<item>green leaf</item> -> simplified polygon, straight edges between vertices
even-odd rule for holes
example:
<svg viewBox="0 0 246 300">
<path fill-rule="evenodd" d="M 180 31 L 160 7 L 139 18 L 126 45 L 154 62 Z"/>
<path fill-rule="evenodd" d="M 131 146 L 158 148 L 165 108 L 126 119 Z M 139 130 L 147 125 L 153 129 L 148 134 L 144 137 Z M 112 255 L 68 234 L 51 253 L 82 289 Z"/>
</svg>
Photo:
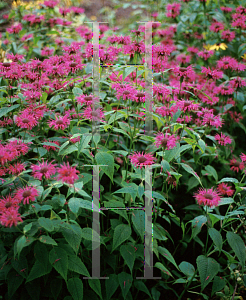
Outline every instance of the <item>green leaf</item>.
<svg viewBox="0 0 246 300">
<path fill-rule="evenodd" d="M 113 251 L 121 244 L 128 239 L 131 235 L 131 227 L 127 225 L 123 224 L 120 224 L 115 228 L 113 238 L 113 242 L 112 251 Z"/>
<path fill-rule="evenodd" d="M 98 279 L 90 279 L 89 282 L 89 284 L 92 290 L 102 299 L 101 288 L 100 280 Z"/>
<path fill-rule="evenodd" d="M 17 247 L 18 259 L 19 257 L 21 252 L 24 247 L 29 246 L 32 242 L 36 240 L 34 237 L 28 236 L 30 237 L 26 236 L 23 235 L 18 241 L 17 243 Z"/>
<path fill-rule="evenodd" d="M 240 236 L 233 232 L 229 231 L 228 231 L 226 235 L 226 238 L 231 248 L 232 248 L 240 262 L 240 263 L 242 266 L 242 268 L 244 268 L 246 257 L 245 243 L 244 242 Z"/>
<path fill-rule="evenodd" d="M 168 260 L 179 270 L 179 269 L 172 255 L 166 248 L 159 246 L 157 247 L 159 248 L 157 248 L 160 254 L 162 255 Z"/>
<path fill-rule="evenodd" d="M 60 147 L 59 152 L 58 150 L 58 155 L 60 155 L 63 150 L 69 143 L 69 141 L 67 141 L 63 143 Z"/>
<path fill-rule="evenodd" d="M 117 289 L 119 285 L 118 278 L 119 277 L 115 274 L 110 274 L 108 277 L 110 278 L 106 280 L 105 279 L 106 293 L 107 300 L 111 300 L 110 299 Z"/>
<path fill-rule="evenodd" d="M 39 237 L 39 241 L 45 244 L 48 244 L 57 246 L 57 245 L 56 241 L 49 236 L 43 235 Z"/>
<path fill-rule="evenodd" d="M 50 286 L 51 292 L 55 300 L 58 298 L 60 291 L 61 293 L 62 287 L 62 279 L 58 278 L 53 278 L 50 282 Z"/>
<path fill-rule="evenodd" d="M 161 270 L 161 271 L 169 276 L 173 277 L 171 273 L 162 263 L 158 262 L 155 264 L 155 268 L 156 267 Z"/>
<path fill-rule="evenodd" d="M 179 264 L 179 268 L 183 274 L 184 273 L 187 277 L 191 277 L 193 276 L 195 272 L 195 268 L 194 267 L 191 263 L 184 261 Z"/>
<path fill-rule="evenodd" d="M 93 210 L 92 207 L 92 202 L 90 201 L 85 200 L 78 198 L 74 198 L 74 197 L 70 199 L 69 198 L 68 205 L 69 209 L 75 214 L 77 215 L 79 210 L 79 208 L 85 208 L 83 209 Z"/>
<path fill-rule="evenodd" d="M 209 257 L 203 256 L 205 255 L 199 255 L 196 260 L 198 268 L 198 270 L 201 282 L 201 291 L 203 291 L 206 286 L 210 283 L 217 274 L 219 271 L 220 266 L 219 265 L 215 260 Z"/>
<path fill-rule="evenodd" d="M 144 242 L 145 228 L 145 212 L 142 210 L 135 210 L 133 211 L 132 212 L 132 221 L 135 229 L 138 234 L 140 235 L 142 242 Z"/>
<path fill-rule="evenodd" d="M 81 279 L 76 277 L 75 277 L 68 279 L 67 286 L 68 290 L 72 296 L 73 300 L 83 300 L 83 283 Z"/>
<path fill-rule="evenodd" d="M 211 296 L 213 296 L 213 294 L 220 291 L 225 287 L 226 283 L 226 281 L 222 278 L 218 277 L 220 276 L 215 276 L 214 280 L 213 281 L 212 292 Z"/>
<path fill-rule="evenodd" d="M 138 290 L 142 291 L 147 294 L 150 298 L 151 300 L 151 296 L 148 289 L 144 283 L 143 281 L 139 280 L 135 280 L 134 283 L 134 285 L 137 289 Z"/>
<path fill-rule="evenodd" d="M 12 297 L 24 280 L 24 278 L 18 274 L 15 270 L 11 269 L 7 276 L 8 292 L 9 297 Z"/>
<path fill-rule="evenodd" d="M 166 232 L 162 226 L 160 224 L 156 223 L 154 224 L 153 225 L 153 238 L 156 239 L 163 240 L 163 241 L 167 240 L 166 233 Z"/>
<path fill-rule="evenodd" d="M 238 183 L 238 180 L 235 178 L 225 178 L 221 179 L 218 183 L 227 182 Z"/>
<path fill-rule="evenodd" d="M 7 114 L 13 110 L 14 110 L 20 106 L 20 104 L 15 104 L 17 105 L 12 105 L 9 107 L 5 107 L 0 109 L 0 118 L 7 115 Z"/>
<path fill-rule="evenodd" d="M 202 185 L 200 178 L 197 174 L 193 169 L 193 167 L 192 169 L 189 165 L 182 163 L 179 164 L 183 167 L 184 170 L 191 174 L 198 180 L 201 185 Z"/>
<path fill-rule="evenodd" d="M 128 184 L 128 185 L 120 189 L 113 193 L 113 194 L 118 193 L 123 193 L 130 194 L 133 200 L 134 201 L 135 201 L 138 191 L 138 186 L 134 183 L 129 184 L 131 183 Z"/>
<path fill-rule="evenodd" d="M 45 265 L 38 260 L 36 260 L 30 272 L 26 281 L 26 283 L 31 281 L 35 279 L 43 276 L 47 274 L 48 272 L 45 267 Z"/>
<path fill-rule="evenodd" d="M 207 220 L 207 217 L 203 215 L 201 215 L 197 217 L 192 220 L 192 238 L 195 238 L 196 237 L 199 232 L 200 234 L 201 229 L 204 224 L 206 224 Z"/>
<path fill-rule="evenodd" d="M 82 261 L 78 256 L 74 255 L 69 255 L 68 260 L 68 269 L 72 271 L 85 276 L 90 277 L 90 275 L 86 267 Z"/>
<path fill-rule="evenodd" d="M 220 202 L 219 202 L 218 206 L 232 204 L 230 203 L 234 203 L 234 199 L 230 197 L 226 198 L 221 198 Z"/>
<path fill-rule="evenodd" d="M 221 253 L 223 242 L 222 237 L 219 231 L 214 228 L 209 228 L 208 231 L 209 235 L 213 241 L 216 246 L 219 250 Z"/>
<path fill-rule="evenodd" d="M 118 279 L 122 292 L 123 298 L 126 299 L 127 294 L 130 289 L 132 285 L 133 280 L 131 275 L 125 272 L 120 272 L 122 273 L 118 274 Z"/>
<path fill-rule="evenodd" d="M 136 70 L 136 66 L 132 66 L 128 67 L 124 69 L 122 78 L 123 80 L 134 71 Z"/>
<path fill-rule="evenodd" d="M 52 220 L 51 220 L 48 218 L 40 217 L 38 220 L 39 225 L 49 232 L 55 231 L 54 230 L 54 226 Z"/>
<path fill-rule="evenodd" d="M 62 233 L 64 237 L 70 246 L 72 247 L 76 254 L 77 254 L 82 238 L 82 230 L 80 226 L 76 226 L 75 224 L 66 224 L 66 228 L 65 225 L 62 229 Z"/>
<path fill-rule="evenodd" d="M 34 247 L 34 253 L 36 260 L 38 260 L 44 267 L 47 272 L 49 270 L 49 266 L 48 253 L 47 247 L 45 245 L 38 242 L 37 242 Z"/>
<path fill-rule="evenodd" d="M 52 249 L 49 254 L 49 260 L 51 264 L 56 270 L 65 280 L 65 281 L 67 280 L 68 262 L 68 257 L 67 252 L 58 246 Z"/>
<path fill-rule="evenodd" d="M 212 166 L 208 165 L 205 167 L 205 169 L 209 175 L 213 176 L 217 183 L 218 179 L 218 175 L 216 171 Z"/>
<path fill-rule="evenodd" d="M 78 147 L 78 152 L 77 157 L 78 159 L 79 155 L 83 149 L 87 148 L 89 143 L 92 138 L 92 134 L 90 134 L 86 133 L 88 134 L 84 134 L 80 140 Z"/>
<path fill-rule="evenodd" d="M 124 260 L 128 266 L 132 274 L 133 265 L 134 267 L 135 255 L 135 250 L 133 246 L 129 245 L 122 245 L 120 248 L 120 253 L 122 256 Z"/>
<path fill-rule="evenodd" d="M 97 164 L 102 165 L 107 165 L 105 166 L 100 166 L 101 169 L 111 180 L 113 184 L 114 166 L 114 157 L 110 154 L 106 152 L 98 152 L 95 157 Z"/>
<path fill-rule="evenodd" d="M 97 243 L 103 243 L 102 239 L 100 242 L 100 237 L 97 232 L 93 232 L 92 228 L 83 228 L 82 231 L 82 237 L 87 240 L 92 241 L 92 239 L 93 237 L 95 241 L 96 240 Z"/>
</svg>

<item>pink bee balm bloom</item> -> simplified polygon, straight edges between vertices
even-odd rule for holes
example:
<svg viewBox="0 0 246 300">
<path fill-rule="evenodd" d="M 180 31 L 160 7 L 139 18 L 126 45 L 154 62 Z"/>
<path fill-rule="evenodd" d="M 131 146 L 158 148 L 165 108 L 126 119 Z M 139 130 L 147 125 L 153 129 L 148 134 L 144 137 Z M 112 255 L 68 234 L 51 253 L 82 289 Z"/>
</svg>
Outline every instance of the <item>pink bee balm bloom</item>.
<svg viewBox="0 0 246 300">
<path fill-rule="evenodd" d="M 130 159 L 132 164 L 136 167 L 140 167 L 140 170 L 143 166 L 147 165 L 151 165 L 153 164 L 155 159 L 152 154 L 148 153 L 145 153 L 145 155 L 142 151 L 142 155 L 140 152 L 137 152 L 129 156 Z"/>
<path fill-rule="evenodd" d="M 221 197 L 218 191 L 217 190 L 213 190 L 213 188 L 208 189 L 204 189 L 200 188 L 197 193 L 194 194 L 194 196 L 199 205 L 206 205 L 210 207 L 213 207 L 218 206 L 219 202 L 221 201 Z"/>
<path fill-rule="evenodd" d="M 241 153 L 240 157 L 243 162 L 246 162 L 246 154 L 242 153 Z"/>
<path fill-rule="evenodd" d="M 70 166 L 68 162 L 67 161 L 67 166 L 64 162 L 64 165 L 60 165 L 62 166 L 58 169 L 58 173 L 57 180 L 63 180 L 61 181 L 67 183 L 71 184 L 74 184 L 74 180 L 75 181 L 80 177 L 76 174 L 80 172 L 74 167 Z"/>
<path fill-rule="evenodd" d="M 23 222 L 23 221 L 20 216 L 17 209 L 11 208 L 3 213 L 0 217 L 0 223 L 4 226 L 8 227 L 17 226 L 18 221 L 19 222 Z"/>
<path fill-rule="evenodd" d="M 99 108 L 95 110 L 90 107 L 88 107 L 84 110 L 83 115 L 83 117 L 88 120 L 93 121 L 98 121 L 103 119 L 104 118 L 104 114 L 102 110 Z"/>
<path fill-rule="evenodd" d="M 29 200 L 30 201 L 34 202 L 36 197 L 39 195 L 37 190 L 36 188 L 27 186 L 28 187 L 18 189 L 16 192 L 15 197 L 19 202 L 23 201 L 23 204 L 29 204 Z"/>
<path fill-rule="evenodd" d="M 215 136 L 215 140 L 217 140 L 220 145 L 225 146 L 227 144 L 231 144 L 232 142 L 231 138 L 230 137 L 225 135 L 222 133 L 220 134 L 222 135 L 216 134 Z"/>
<path fill-rule="evenodd" d="M 11 195 L 7 195 L 9 196 L 3 197 L 3 199 L 0 199 L 0 214 L 3 213 L 1 214 L 5 213 L 5 211 L 9 210 L 11 208 L 18 209 L 19 207 L 19 202 L 16 198 L 12 198 Z"/>
<path fill-rule="evenodd" d="M 156 147 L 160 147 L 160 146 L 164 148 L 165 150 L 169 150 L 175 147 L 176 145 L 177 138 L 173 135 L 171 135 L 167 133 L 163 134 L 164 133 L 160 133 L 156 136 L 155 145 L 156 143 Z"/>
<path fill-rule="evenodd" d="M 219 192 L 223 195 L 228 196 L 232 196 L 234 194 L 234 190 L 232 189 L 230 189 L 232 188 L 225 183 L 223 182 L 217 185 L 219 186 L 217 188 Z"/>
<path fill-rule="evenodd" d="M 230 162 L 231 168 L 229 168 L 233 171 L 238 172 L 241 170 L 242 171 L 245 167 L 245 166 L 244 162 L 241 162 L 239 161 L 235 158 L 231 159 Z"/>
<path fill-rule="evenodd" d="M 34 116 L 26 112 L 23 112 L 22 114 L 16 117 L 15 122 L 19 128 L 26 129 L 30 130 L 38 124 L 37 120 L 34 117 Z"/>
<path fill-rule="evenodd" d="M 42 180 L 43 176 L 44 176 L 45 179 L 49 179 L 50 177 L 56 173 L 56 164 L 52 165 L 54 164 L 48 163 L 43 161 L 42 163 L 38 163 L 38 165 L 35 165 L 31 166 L 31 167 L 33 171 L 32 175 L 33 177 L 39 179 L 37 180 Z"/>
<path fill-rule="evenodd" d="M 70 119 L 69 119 L 66 114 L 65 116 L 61 116 L 57 118 L 57 115 L 55 120 L 50 120 L 48 121 L 50 129 L 53 125 L 54 127 L 54 129 L 57 130 L 61 129 L 63 130 L 68 127 L 70 123 Z"/>
</svg>

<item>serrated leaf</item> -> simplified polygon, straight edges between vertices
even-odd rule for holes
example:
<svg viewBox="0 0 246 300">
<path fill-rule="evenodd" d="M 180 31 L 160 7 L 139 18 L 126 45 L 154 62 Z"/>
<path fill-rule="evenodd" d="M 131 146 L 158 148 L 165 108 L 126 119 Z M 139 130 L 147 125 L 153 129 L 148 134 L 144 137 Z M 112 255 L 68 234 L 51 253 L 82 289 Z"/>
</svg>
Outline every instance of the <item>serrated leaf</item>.
<svg viewBox="0 0 246 300">
<path fill-rule="evenodd" d="M 201 215 L 197 217 L 192 220 L 192 238 L 195 238 L 196 237 L 198 233 L 200 233 L 202 226 L 206 224 L 207 220 L 207 217 L 203 215 Z"/>
<path fill-rule="evenodd" d="M 46 271 L 45 265 L 38 260 L 36 260 L 30 272 L 26 281 L 26 283 L 31 281 L 35 279 L 43 276 L 47 274 L 47 269 Z"/>
<path fill-rule="evenodd" d="M 20 104 L 15 104 L 17 105 L 12 105 L 9 107 L 5 107 L 0 109 L 0 118 L 7 115 L 7 114 L 13 110 L 14 110 L 20 106 Z"/>
<path fill-rule="evenodd" d="M 63 249 L 59 247 L 56 247 L 52 249 L 49 254 L 49 260 L 51 264 L 56 270 L 65 280 L 65 281 L 67 280 L 68 262 L 68 257 L 67 252 Z"/>
<path fill-rule="evenodd" d="M 40 217 L 38 220 L 39 225 L 49 232 L 55 231 L 54 230 L 54 226 L 52 220 L 51 220 L 48 218 Z"/>
<path fill-rule="evenodd" d="M 19 257 L 21 252 L 24 247 L 28 246 L 37 239 L 33 238 L 35 237 L 29 236 L 30 237 L 26 236 L 23 235 L 17 242 L 17 247 L 18 259 Z"/>
<path fill-rule="evenodd" d="M 134 201 L 135 201 L 138 191 L 138 186 L 134 183 L 132 183 L 114 192 L 113 194 L 119 193 L 123 193 L 130 194 L 133 200 Z"/>
<path fill-rule="evenodd" d="M 162 263 L 158 262 L 155 264 L 155 268 L 156 267 L 161 270 L 161 271 L 169 276 L 173 277 L 171 273 Z"/>
<path fill-rule="evenodd" d="M 194 267 L 191 263 L 184 261 L 179 264 L 179 268 L 183 274 L 184 273 L 187 277 L 191 277 L 193 276 L 195 272 L 195 268 Z"/>
<path fill-rule="evenodd" d="M 109 277 L 109 279 L 105 280 L 106 292 L 106 294 L 107 300 L 111 300 L 110 299 L 117 289 L 119 285 L 118 278 L 119 277 L 115 274 L 110 274 Z"/>
<path fill-rule="evenodd" d="M 98 165 L 104 165 L 106 166 L 101 166 L 99 167 L 111 180 L 113 184 L 114 167 L 114 157 L 110 154 L 106 152 L 98 152 L 95 156 L 96 161 Z"/>
<path fill-rule="evenodd" d="M 132 212 L 132 221 L 135 229 L 138 234 L 140 235 L 142 242 L 144 241 L 145 229 L 145 212 L 142 210 L 135 210 L 133 211 Z"/>
<path fill-rule="evenodd" d="M 72 271 L 85 276 L 90 277 L 90 275 L 86 267 L 82 261 L 78 256 L 74 255 L 69 255 L 68 260 L 68 269 Z"/>
<path fill-rule="evenodd" d="M 89 282 L 89 284 L 92 290 L 102 299 L 101 287 L 100 280 L 98 279 L 90 279 Z"/>
<path fill-rule="evenodd" d="M 139 280 L 135 280 L 134 282 L 134 286 L 138 289 L 137 290 L 143 291 L 145 293 L 151 298 L 151 296 L 148 289 L 144 283 L 143 281 Z"/>
<path fill-rule="evenodd" d="M 216 171 L 212 166 L 208 165 L 205 167 L 205 169 L 208 173 L 209 175 L 213 176 L 217 183 L 218 179 L 218 175 Z"/>
<path fill-rule="evenodd" d="M 179 269 L 171 253 L 165 248 L 164 247 L 158 246 L 158 248 L 157 248 L 159 253 L 162 255 L 168 260 L 179 270 Z"/>
<path fill-rule="evenodd" d="M 68 290 L 72 296 L 73 300 L 83 300 L 83 283 L 81 279 L 77 277 L 73 277 L 68 280 L 67 285 Z"/>
<path fill-rule="evenodd" d="M 201 282 L 201 291 L 203 291 L 206 286 L 210 283 L 217 274 L 219 271 L 220 266 L 219 265 L 215 260 L 209 257 L 203 256 L 205 255 L 199 255 L 196 260 L 199 274 Z"/>
<path fill-rule="evenodd" d="M 124 260 L 128 266 L 132 274 L 132 271 L 135 259 L 135 250 L 133 246 L 129 245 L 122 245 L 120 248 L 120 253 Z"/>
<path fill-rule="evenodd" d="M 76 226 L 75 224 L 66 224 L 67 226 L 62 228 L 62 233 L 64 237 L 70 246 L 72 247 L 76 254 L 77 254 L 79 247 L 80 244 L 82 239 L 82 231 L 80 226 Z"/>
<path fill-rule="evenodd" d="M 118 279 L 122 292 L 123 298 L 126 299 L 127 294 L 129 291 L 132 285 L 133 280 L 131 275 L 125 272 L 120 272 L 122 273 L 118 274 Z"/>
<path fill-rule="evenodd" d="M 115 228 L 113 238 L 113 242 L 112 251 L 113 251 L 121 244 L 128 239 L 131 235 L 131 227 L 127 225 L 123 224 L 120 224 Z"/>
<path fill-rule="evenodd" d="M 225 287 L 226 283 L 226 281 L 222 278 L 218 277 L 220 276 L 215 276 L 214 280 L 213 281 L 212 292 L 211 296 L 213 296 L 213 294 L 220 291 Z"/>
<path fill-rule="evenodd" d="M 184 170 L 191 174 L 198 180 L 201 185 L 202 185 L 200 178 L 197 174 L 193 169 L 193 168 L 186 164 L 182 163 L 179 164 L 183 167 Z"/>
<path fill-rule="evenodd" d="M 221 179 L 218 183 L 227 182 L 238 183 L 238 180 L 235 178 L 225 178 Z"/>
<path fill-rule="evenodd" d="M 214 228 L 209 228 L 208 231 L 209 235 L 221 253 L 223 242 L 222 237 L 219 231 Z"/>
<path fill-rule="evenodd" d="M 240 236 L 233 232 L 229 231 L 228 231 L 226 235 L 226 238 L 230 246 L 233 250 L 239 260 L 241 265 L 242 265 L 242 268 L 244 268 L 246 257 L 245 243 L 244 242 Z"/>
</svg>

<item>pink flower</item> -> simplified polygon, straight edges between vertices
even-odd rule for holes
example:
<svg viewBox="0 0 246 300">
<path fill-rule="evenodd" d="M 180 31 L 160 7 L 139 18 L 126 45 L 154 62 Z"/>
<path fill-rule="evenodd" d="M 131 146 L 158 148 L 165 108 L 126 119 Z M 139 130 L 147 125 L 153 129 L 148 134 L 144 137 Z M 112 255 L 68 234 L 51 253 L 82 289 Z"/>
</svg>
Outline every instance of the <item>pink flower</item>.
<svg viewBox="0 0 246 300">
<path fill-rule="evenodd" d="M 29 204 L 29 200 L 30 201 L 34 202 L 36 197 L 39 195 L 37 189 L 33 187 L 28 186 L 24 188 L 19 188 L 16 192 L 15 197 L 19 202 L 23 201 L 23 204 Z"/>
<path fill-rule="evenodd" d="M 4 197 L 1 199 L 0 200 L 0 214 L 3 213 L 1 214 L 5 213 L 5 211 L 9 210 L 11 208 L 18 209 L 19 207 L 19 203 L 18 199 L 14 198 L 11 197 L 11 195 L 7 195 L 9 196 Z"/>
<path fill-rule="evenodd" d="M 95 110 L 94 109 L 93 110 L 90 106 L 86 108 L 83 113 L 83 117 L 88 120 L 93 121 L 98 121 L 103 119 L 104 118 L 104 114 L 101 108 L 99 108 Z"/>
<path fill-rule="evenodd" d="M 235 158 L 234 158 L 230 160 L 231 170 L 236 172 L 240 172 L 239 171 L 244 169 L 245 167 L 245 166 L 244 162 L 241 162 L 239 161 Z"/>
<path fill-rule="evenodd" d="M 20 23 L 16 24 L 15 24 L 5 30 L 8 30 L 6 31 L 12 34 L 15 33 L 17 34 L 18 33 L 22 30 L 22 24 Z"/>
<path fill-rule="evenodd" d="M 225 196 L 232 196 L 234 194 L 234 190 L 232 189 L 230 189 L 232 188 L 225 183 L 223 182 L 217 185 L 219 186 L 217 188 L 220 193 Z"/>
<path fill-rule="evenodd" d="M 160 146 L 164 148 L 165 150 L 169 150 L 175 147 L 176 145 L 177 138 L 173 135 L 171 135 L 167 133 L 163 134 L 164 133 L 159 133 L 156 137 L 155 141 L 156 147 L 160 147 Z"/>
<path fill-rule="evenodd" d="M 242 153 L 241 153 L 240 157 L 243 162 L 246 162 L 246 154 Z"/>
<path fill-rule="evenodd" d="M 32 116 L 34 115 L 27 113 L 29 112 L 23 112 L 18 116 L 16 117 L 15 122 L 19 128 L 26 129 L 30 130 L 38 124 L 37 120 Z"/>
<path fill-rule="evenodd" d="M 166 9 L 168 12 L 167 11 L 166 16 L 171 18 L 175 18 L 180 14 L 181 4 L 179 3 L 173 3 L 171 4 L 167 4 Z"/>
<path fill-rule="evenodd" d="M 55 130 L 59 130 L 59 129 L 63 130 L 68 127 L 70 123 L 70 120 L 66 115 L 64 116 L 57 117 L 57 115 L 55 120 L 50 120 L 48 121 L 50 129 L 53 125 Z"/>
<path fill-rule="evenodd" d="M 42 180 L 43 176 L 46 179 L 48 179 L 53 175 L 56 173 L 56 164 L 48 163 L 43 161 L 42 163 L 38 163 L 38 165 L 32 165 L 31 168 L 33 172 L 32 175 L 35 178 Z"/>
<path fill-rule="evenodd" d="M 25 169 L 25 165 L 19 162 L 15 163 L 14 165 L 10 165 L 8 166 L 8 170 L 9 174 L 12 174 L 17 176 L 22 173 Z"/>
<path fill-rule="evenodd" d="M 130 159 L 132 164 L 136 167 L 140 167 L 140 169 L 144 166 L 148 165 L 152 165 L 153 164 L 155 159 L 152 154 L 148 153 L 145 153 L 145 155 L 142 151 L 142 155 L 140 152 L 137 152 L 129 156 Z"/>
<path fill-rule="evenodd" d="M 214 22 L 214 24 L 213 22 L 209 28 L 211 31 L 215 32 L 219 32 L 219 31 L 224 29 L 224 24 L 223 24 L 219 22 Z"/>
<path fill-rule="evenodd" d="M 0 223 L 4 226 L 8 227 L 17 226 L 18 221 L 19 222 L 23 222 L 23 221 L 20 216 L 17 209 L 11 208 L 10 209 L 4 212 L 0 217 Z"/>
<path fill-rule="evenodd" d="M 79 178 L 77 174 L 80 171 L 76 170 L 76 167 L 71 167 L 67 161 L 67 166 L 64 162 L 64 165 L 60 165 L 62 166 L 57 170 L 58 172 L 57 180 L 62 180 L 62 182 L 65 182 L 70 184 L 74 184 L 74 180 L 75 181 Z"/>
<path fill-rule="evenodd" d="M 226 41 L 230 42 L 235 39 L 235 32 L 233 32 L 229 30 L 226 30 L 222 32 L 221 35 L 222 39 L 226 40 Z"/>
<path fill-rule="evenodd" d="M 194 194 L 194 196 L 199 205 L 206 205 L 210 207 L 213 207 L 218 206 L 219 202 L 221 201 L 221 197 L 218 191 L 217 190 L 213 190 L 213 188 L 208 189 L 204 189 L 200 188 L 197 193 Z"/>
<path fill-rule="evenodd" d="M 225 135 L 222 133 L 220 134 L 222 135 L 216 134 L 215 136 L 215 140 L 217 140 L 220 145 L 225 146 L 227 144 L 231 144 L 232 142 L 231 138 L 230 137 Z"/>
</svg>

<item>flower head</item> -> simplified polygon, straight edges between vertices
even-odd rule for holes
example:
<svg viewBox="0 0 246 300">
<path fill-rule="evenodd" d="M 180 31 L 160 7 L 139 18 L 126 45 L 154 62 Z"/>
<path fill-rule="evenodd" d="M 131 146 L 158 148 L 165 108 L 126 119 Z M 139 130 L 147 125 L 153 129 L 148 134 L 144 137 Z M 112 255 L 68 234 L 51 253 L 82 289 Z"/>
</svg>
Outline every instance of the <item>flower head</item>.
<svg viewBox="0 0 246 300">
<path fill-rule="evenodd" d="M 230 137 L 225 135 L 222 133 L 220 134 L 222 135 L 216 134 L 215 136 L 215 140 L 217 140 L 220 145 L 225 146 L 227 144 L 231 144 L 232 142 L 231 138 Z"/>
<path fill-rule="evenodd" d="M 71 167 L 67 161 L 67 166 L 65 163 L 57 170 L 58 172 L 57 180 L 63 180 L 61 181 L 67 183 L 71 184 L 75 184 L 73 183 L 79 178 L 77 174 L 80 171 L 76 170 L 76 167 Z"/>
<path fill-rule="evenodd" d="M 145 153 L 145 155 L 142 151 L 142 155 L 140 152 L 137 152 L 129 156 L 130 159 L 132 164 L 136 166 L 137 168 L 140 167 L 140 169 L 144 166 L 148 165 L 152 165 L 153 164 L 155 159 L 152 154 L 148 153 Z"/>
<path fill-rule="evenodd" d="M 164 133 L 159 133 L 156 137 L 155 141 L 156 147 L 160 147 L 160 146 L 164 148 L 165 150 L 169 150 L 175 147 L 176 145 L 177 138 L 173 135 L 171 135 L 167 133 L 163 134 Z"/>
<path fill-rule="evenodd" d="M 19 202 L 23 202 L 24 206 L 26 204 L 29 204 L 29 200 L 30 201 L 34 202 L 36 197 L 39 195 L 37 189 L 33 187 L 27 186 L 28 187 L 18 189 L 16 192 L 15 197 Z"/>
<path fill-rule="evenodd" d="M 56 173 L 56 164 L 53 164 L 42 161 L 44 162 L 40 163 L 39 163 L 36 165 L 31 166 L 31 167 L 33 171 L 32 176 L 42 181 L 43 175 L 45 179 L 49 179 L 50 177 Z"/>
<path fill-rule="evenodd" d="M 228 196 L 232 196 L 234 194 L 234 190 L 232 189 L 230 189 L 232 188 L 225 183 L 223 182 L 217 185 L 219 186 L 217 188 L 219 192 L 223 195 Z"/>
<path fill-rule="evenodd" d="M 18 214 L 18 209 L 16 209 L 11 207 L 10 209 L 5 211 L 1 216 L 0 214 L 0 223 L 4 226 L 8 227 L 17 226 L 18 221 L 19 222 L 23 222 L 23 220 L 21 218 L 19 212 Z"/>
<path fill-rule="evenodd" d="M 213 188 L 208 189 L 204 189 L 200 188 L 197 193 L 194 194 L 194 196 L 199 205 L 206 205 L 210 207 L 213 207 L 218 206 L 219 202 L 221 201 L 221 197 L 218 191 L 213 189 Z"/>
</svg>

